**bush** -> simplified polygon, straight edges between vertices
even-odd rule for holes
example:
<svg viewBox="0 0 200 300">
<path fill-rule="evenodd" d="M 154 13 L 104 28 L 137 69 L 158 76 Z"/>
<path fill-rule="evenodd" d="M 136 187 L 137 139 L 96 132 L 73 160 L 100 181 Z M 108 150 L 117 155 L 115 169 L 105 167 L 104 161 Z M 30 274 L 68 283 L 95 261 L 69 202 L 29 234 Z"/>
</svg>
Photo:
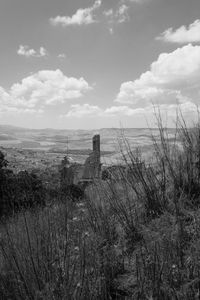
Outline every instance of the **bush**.
<svg viewBox="0 0 200 300">
<path fill-rule="evenodd" d="M 7 163 L 2 161 L 2 166 L 3 166 L 0 170 L 0 216 L 6 216 L 14 213 L 22 209 L 32 208 L 37 205 L 45 205 L 45 190 L 41 181 L 34 173 L 29 173 L 26 171 L 19 172 L 18 174 L 14 174 L 12 170 L 6 169 Z"/>
<path fill-rule="evenodd" d="M 84 198 L 84 193 L 83 189 L 78 186 L 79 185 L 73 184 L 72 184 L 65 186 L 62 190 L 62 191 L 66 197 L 68 197 L 73 201 L 78 201 Z"/>
</svg>

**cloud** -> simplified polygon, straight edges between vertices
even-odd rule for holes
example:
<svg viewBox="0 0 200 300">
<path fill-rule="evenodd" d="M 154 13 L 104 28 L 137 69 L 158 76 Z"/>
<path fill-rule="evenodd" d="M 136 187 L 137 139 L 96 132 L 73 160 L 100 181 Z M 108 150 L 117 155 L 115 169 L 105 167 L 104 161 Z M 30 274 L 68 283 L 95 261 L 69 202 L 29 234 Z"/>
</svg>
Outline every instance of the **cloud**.
<svg viewBox="0 0 200 300">
<path fill-rule="evenodd" d="M 115 16 L 116 18 L 117 23 L 123 23 L 129 19 L 128 13 L 128 9 L 129 9 L 127 5 L 123 4 L 124 5 L 121 5 L 117 11 Z"/>
<path fill-rule="evenodd" d="M 44 112 L 45 111 L 41 108 L 37 109 L 30 108 L 26 108 L 11 106 L 5 105 L 1 105 L 0 108 L 0 115 L 8 115 L 25 114 L 33 114 L 42 115 Z"/>
<path fill-rule="evenodd" d="M 61 59 L 65 59 L 66 58 L 66 54 L 62 53 L 58 55 L 58 58 Z"/>
<path fill-rule="evenodd" d="M 156 121 L 155 114 L 158 113 L 158 109 L 159 107 L 159 112 L 163 120 L 167 120 L 170 121 L 170 126 L 173 126 L 177 116 L 177 112 L 181 111 L 183 116 L 186 121 L 195 121 L 198 115 L 197 112 L 197 106 L 189 101 L 188 102 L 182 103 L 178 105 L 176 104 L 164 104 L 160 106 L 154 106 L 151 104 L 143 108 L 134 108 L 127 106 L 112 106 L 104 109 L 99 107 L 100 106 L 92 105 L 87 103 L 83 104 L 73 104 L 68 112 L 59 116 L 60 119 L 73 118 L 83 119 L 88 120 L 88 118 L 96 118 L 96 120 L 100 118 L 103 122 L 107 120 L 119 120 L 125 118 L 124 120 L 131 120 L 133 116 L 144 121 L 141 122 L 147 122 L 153 126 L 154 126 Z M 145 123 L 143 123 L 143 126 L 148 125 Z"/>
<path fill-rule="evenodd" d="M 200 46 L 194 46 L 189 44 L 170 53 L 164 53 L 160 54 L 157 60 L 150 65 L 150 70 L 145 72 L 137 80 L 122 83 L 120 90 L 115 101 L 122 103 L 127 103 L 132 104 L 134 108 L 145 107 L 151 103 L 165 105 L 180 104 L 188 102 L 192 102 L 196 103 L 199 101 L 200 91 Z"/>
<path fill-rule="evenodd" d="M 60 116 L 61 118 L 78 117 L 76 118 L 89 117 L 111 117 L 132 116 L 137 113 L 142 112 L 143 112 L 143 110 L 137 109 L 132 109 L 131 107 L 125 106 L 112 106 L 104 109 L 97 106 L 86 103 L 84 104 L 75 104 L 71 105 L 71 108 L 68 113 L 65 114 Z"/>
<path fill-rule="evenodd" d="M 113 35 L 114 31 L 112 27 L 110 27 L 109 30 L 110 34 Z"/>
<path fill-rule="evenodd" d="M 112 116 L 120 115 L 131 116 L 135 114 L 136 112 L 136 110 L 131 108 L 127 106 L 113 106 L 111 107 L 106 109 L 104 112 L 105 115 Z"/>
<path fill-rule="evenodd" d="M 145 2 L 146 1 L 148 0 L 128 0 L 129 2 L 136 3 L 140 4 Z"/>
<path fill-rule="evenodd" d="M 109 18 L 113 18 L 114 13 L 113 9 L 109 9 L 103 12 L 104 16 Z"/>
<path fill-rule="evenodd" d="M 120 2 L 121 4 L 126 3 L 126 4 L 129 3 L 142 4 L 150 0 L 121 0 Z"/>
<path fill-rule="evenodd" d="M 70 110 L 65 116 L 66 117 L 77 117 L 79 118 L 88 116 L 93 117 L 97 117 L 97 116 L 101 117 L 105 117 L 124 116 L 131 116 L 135 114 L 135 110 L 127 106 L 114 106 L 104 109 L 103 109 L 98 106 L 85 103 L 86 104 L 79 105 L 81 104 L 77 104 L 71 105 L 71 109 Z"/>
<path fill-rule="evenodd" d="M 178 104 L 163 104 L 158 106 L 150 104 L 147 106 L 142 108 L 140 107 L 136 108 L 132 108 L 128 106 L 113 106 L 105 110 L 102 114 L 102 116 L 106 117 L 118 119 L 127 120 L 135 119 L 142 121 L 143 126 L 149 125 L 153 127 L 157 124 L 156 115 L 160 114 L 161 118 L 166 125 L 170 126 L 174 126 L 177 118 L 177 114 L 181 113 L 185 121 L 190 123 L 192 125 L 198 121 L 198 112 L 197 105 L 189 101 L 187 102 Z"/>
<path fill-rule="evenodd" d="M 71 109 L 70 110 L 66 115 L 62 115 L 62 117 L 76 117 L 80 118 L 86 116 L 96 117 L 96 116 L 101 114 L 102 113 L 102 109 L 101 109 L 97 106 L 91 105 L 86 103 L 82 105 L 78 104 L 71 105 Z"/>
<path fill-rule="evenodd" d="M 96 10 L 100 8 L 102 4 L 102 0 L 96 0 L 93 5 L 93 6 L 86 8 L 80 8 L 71 16 L 61 16 L 59 15 L 53 18 L 49 19 L 50 23 L 55 26 L 60 25 L 64 27 L 70 26 L 73 25 L 87 25 L 98 22 L 106 22 L 109 24 L 118 24 L 123 23 L 129 20 L 129 16 L 128 12 L 132 3 L 135 3 L 140 4 L 148 0 L 123 0 L 117 1 L 117 3 L 115 9 L 111 8 L 102 12 L 100 9 L 99 20 L 95 19 L 95 14 Z M 109 30 L 112 35 L 113 32 L 113 28 L 109 26 Z"/>
<path fill-rule="evenodd" d="M 128 9 L 130 8 L 127 5 L 123 4 L 122 4 L 114 11 L 113 9 L 109 9 L 103 12 L 103 14 L 106 18 L 108 23 L 112 24 L 123 23 L 129 20 Z"/>
<path fill-rule="evenodd" d="M 40 47 L 39 50 L 36 51 L 36 50 L 30 48 L 29 46 L 25 45 L 20 45 L 18 50 L 17 53 L 19 55 L 27 57 L 27 58 L 32 57 L 44 57 L 48 55 L 48 54 L 47 50 L 43 47 Z"/>
<path fill-rule="evenodd" d="M 173 28 L 170 28 L 165 31 L 159 36 L 155 39 L 165 41 L 165 42 L 178 43 L 182 44 L 187 43 L 200 42 L 200 20 L 197 20 L 195 21 L 187 27 L 186 26 L 182 26 L 174 31 Z"/>
<path fill-rule="evenodd" d="M 161 118 L 164 123 L 163 124 L 166 122 L 166 125 L 171 126 L 175 126 L 176 124 L 175 123 L 180 112 L 184 119 L 184 121 L 188 122 L 188 120 L 191 125 L 195 125 L 193 124 L 198 121 L 198 106 L 193 103 L 189 101 L 184 103 L 178 104 L 165 104 L 157 106 L 150 105 L 146 106 L 148 107 L 135 109 L 135 115 L 139 115 L 145 117 L 149 124 L 155 126 L 157 122 L 155 116 L 159 114 Z"/>
<path fill-rule="evenodd" d="M 50 23 L 55 26 L 57 25 L 61 25 L 64 27 L 72 25 L 86 25 L 91 24 L 96 22 L 95 18 L 94 17 L 94 13 L 101 5 L 101 0 L 96 0 L 93 6 L 84 9 L 82 8 L 78 9 L 75 14 L 70 17 L 68 16 L 58 16 L 54 18 L 50 18 Z"/>
<path fill-rule="evenodd" d="M 0 105 L 8 108 L 9 109 L 13 109 L 15 108 L 19 110 L 22 109 L 42 109 L 46 105 L 53 105 L 59 103 L 63 103 L 69 100 L 80 98 L 83 94 L 91 89 L 88 83 L 82 78 L 67 77 L 59 69 L 54 71 L 50 70 L 43 70 L 33 74 L 25 78 L 19 83 L 13 84 L 9 90 L 6 90 L 2 87 L 0 87 Z"/>
</svg>

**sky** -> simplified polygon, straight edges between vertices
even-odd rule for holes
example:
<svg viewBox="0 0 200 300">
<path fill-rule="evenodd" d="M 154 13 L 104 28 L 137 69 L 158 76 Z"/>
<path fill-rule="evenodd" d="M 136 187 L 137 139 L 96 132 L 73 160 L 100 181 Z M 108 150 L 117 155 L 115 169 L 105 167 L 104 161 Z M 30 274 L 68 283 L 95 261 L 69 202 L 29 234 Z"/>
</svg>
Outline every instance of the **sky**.
<svg viewBox="0 0 200 300">
<path fill-rule="evenodd" d="M 159 111 L 164 120 L 168 121 L 168 126 L 174 126 L 177 112 L 179 110 L 188 122 L 192 122 L 196 119 L 200 96 L 200 0 L 55 0 L 0 0 L 0 124 L 7 124 L 31 128 L 95 129 L 109 127 L 154 127 L 156 123 L 155 113 Z"/>
</svg>

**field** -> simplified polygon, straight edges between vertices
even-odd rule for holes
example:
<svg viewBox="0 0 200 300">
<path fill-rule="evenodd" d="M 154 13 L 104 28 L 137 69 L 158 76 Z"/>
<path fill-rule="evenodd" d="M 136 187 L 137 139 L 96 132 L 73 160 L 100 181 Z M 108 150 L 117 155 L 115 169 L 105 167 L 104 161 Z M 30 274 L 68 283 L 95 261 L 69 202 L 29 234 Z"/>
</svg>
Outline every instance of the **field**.
<svg viewBox="0 0 200 300">
<path fill-rule="evenodd" d="M 5 153 L 12 169 L 22 170 L 26 169 L 41 168 L 58 165 L 62 159 L 67 153 L 77 163 L 83 163 L 92 149 L 92 136 L 97 133 L 101 135 L 101 147 L 102 163 L 106 165 L 122 163 L 119 144 L 123 140 L 122 136 L 125 136 L 129 143 L 132 150 L 133 149 L 140 148 L 144 159 L 149 160 L 152 158 L 152 134 L 157 141 L 159 138 L 159 129 L 153 129 L 144 128 L 134 129 L 101 129 L 97 131 L 77 130 L 56 130 L 52 129 L 36 130 L 26 129 L 2 125 L 0 128 L 0 144 L 1 150 L 5 149 Z M 168 138 L 173 140 L 175 129 L 169 129 Z"/>
</svg>

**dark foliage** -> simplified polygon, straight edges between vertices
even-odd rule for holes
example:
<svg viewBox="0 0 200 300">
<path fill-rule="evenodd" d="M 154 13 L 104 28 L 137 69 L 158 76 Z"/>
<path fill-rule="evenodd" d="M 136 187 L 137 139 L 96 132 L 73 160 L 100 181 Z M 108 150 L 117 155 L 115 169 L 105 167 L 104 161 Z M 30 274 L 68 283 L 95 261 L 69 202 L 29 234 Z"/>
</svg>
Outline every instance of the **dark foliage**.
<svg viewBox="0 0 200 300">
<path fill-rule="evenodd" d="M 8 163 L 6 159 L 5 158 L 4 154 L 0 151 L 0 169 L 2 169 L 2 168 L 7 166 Z"/>
<path fill-rule="evenodd" d="M 75 184 L 69 184 L 71 185 L 66 185 L 66 186 L 62 188 L 62 192 L 63 192 L 65 196 L 69 197 L 72 201 L 80 200 L 83 199 L 84 195 L 84 193 L 83 189 L 79 186 Z"/>
<path fill-rule="evenodd" d="M 104 169 L 102 172 L 102 180 L 106 180 L 111 179 L 111 175 L 107 169 Z"/>
<path fill-rule="evenodd" d="M 15 175 L 11 170 L 7 169 L 7 162 L 4 157 L 4 153 L 0 152 L 0 216 L 5 216 L 16 212 L 24 208 L 30 208 L 36 205 L 45 205 L 45 190 L 42 183 L 34 173 L 29 173 L 26 171 L 22 171 Z"/>
</svg>

